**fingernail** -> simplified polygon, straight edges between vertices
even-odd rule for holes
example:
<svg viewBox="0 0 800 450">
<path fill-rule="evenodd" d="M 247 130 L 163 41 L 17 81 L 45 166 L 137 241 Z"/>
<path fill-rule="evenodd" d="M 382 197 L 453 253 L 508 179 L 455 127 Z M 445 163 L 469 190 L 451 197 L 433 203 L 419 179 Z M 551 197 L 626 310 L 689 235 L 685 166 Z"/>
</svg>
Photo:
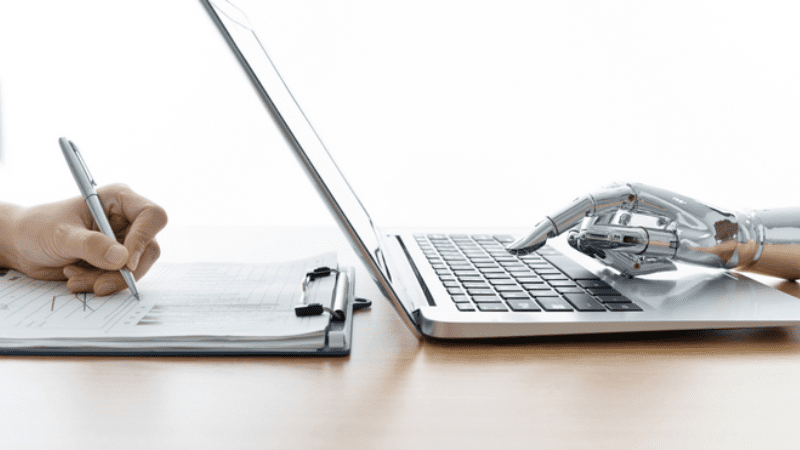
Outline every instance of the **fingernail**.
<svg viewBox="0 0 800 450">
<path fill-rule="evenodd" d="M 107 262 L 116 266 L 124 265 L 128 257 L 128 253 L 125 247 L 121 245 L 112 245 L 107 251 L 104 256 Z"/>
<path fill-rule="evenodd" d="M 68 278 L 71 278 L 75 276 L 79 273 L 79 270 L 74 267 L 69 266 L 64 268 L 62 273 Z"/>
</svg>

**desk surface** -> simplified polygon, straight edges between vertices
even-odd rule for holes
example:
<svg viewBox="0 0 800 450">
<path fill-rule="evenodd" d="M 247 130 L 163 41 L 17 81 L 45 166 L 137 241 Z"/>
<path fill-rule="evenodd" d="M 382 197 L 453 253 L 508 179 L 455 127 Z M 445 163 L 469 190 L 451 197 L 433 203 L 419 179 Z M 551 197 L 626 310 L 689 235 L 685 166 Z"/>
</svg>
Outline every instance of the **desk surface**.
<svg viewBox="0 0 800 450">
<path fill-rule="evenodd" d="M 451 448 L 732 448 L 795 447 L 800 435 L 800 330 L 793 328 L 715 332 L 678 332 L 563 339 L 544 339 L 458 343 L 417 340 L 404 326 L 363 270 L 359 268 L 357 294 L 377 300 L 373 308 L 356 315 L 352 355 L 342 358 L 221 357 L 217 358 L 107 357 L 0 357 L 0 447 L 5 448 L 366 448 L 430 448 L 441 443 Z M 166 230 L 161 240 L 165 261 L 204 259 L 273 260 L 325 249 L 339 249 L 343 259 L 354 258 L 335 229 L 238 229 L 199 248 L 197 244 L 210 229 Z M 798 291 L 797 286 L 785 284 L 782 289 Z"/>
</svg>

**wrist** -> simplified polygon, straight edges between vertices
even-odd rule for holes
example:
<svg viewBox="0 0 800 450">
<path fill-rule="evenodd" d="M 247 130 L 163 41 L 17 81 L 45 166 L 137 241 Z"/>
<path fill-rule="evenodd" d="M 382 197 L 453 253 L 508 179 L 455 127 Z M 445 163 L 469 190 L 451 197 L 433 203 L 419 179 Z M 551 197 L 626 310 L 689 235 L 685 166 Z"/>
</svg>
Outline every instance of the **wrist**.
<svg viewBox="0 0 800 450">
<path fill-rule="evenodd" d="M 20 206 L 6 203 L 0 203 L 0 268 L 15 268 L 14 262 L 16 259 L 17 250 L 13 240 L 16 233 L 16 224 L 18 215 L 22 208 Z"/>
<path fill-rule="evenodd" d="M 736 238 L 737 244 L 735 253 L 737 257 L 735 261 L 732 260 L 729 268 L 744 268 L 753 264 L 759 259 L 763 250 L 763 242 L 764 240 L 763 227 L 760 217 L 753 211 L 746 211 L 744 212 L 736 212 L 737 230 Z"/>
<path fill-rule="evenodd" d="M 748 231 L 752 236 L 752 240 L 757 244 L 750 260 L 743 259 L 737 267 L 743 270 L 789 279 L 800 279 L 800 208 L 783 208 L 776 209 L 753 211 L 747 213 L 747 219 L 749 224 Z"/>
</svg>

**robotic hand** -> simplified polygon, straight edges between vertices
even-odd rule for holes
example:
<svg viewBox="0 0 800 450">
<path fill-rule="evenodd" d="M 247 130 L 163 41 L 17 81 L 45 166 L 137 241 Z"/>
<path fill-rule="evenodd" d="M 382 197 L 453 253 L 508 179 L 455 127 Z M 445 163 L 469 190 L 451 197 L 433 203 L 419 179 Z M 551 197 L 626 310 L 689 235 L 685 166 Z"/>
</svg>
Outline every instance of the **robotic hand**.
<svg viewBox="0 0 800 450">
<path fill-rule="evenodd" d="M 507 247 L 508 251 L 515 254 L 530 253 L 544 246 L 547 240 L 569 231 L 568 242 L 573 248 L 597 259 L 629 277 L 676 269 L 673 260 L 717 268 L 744 270 L 794 280 L 800 278 L 800 208 L 793 208 L 747 212 L 724 211 L 670 191 L 641 184 L 616 184 L 592 194 L 579 197 L 565 208 L 541 221 L 530 233 Z"/>
</svg>

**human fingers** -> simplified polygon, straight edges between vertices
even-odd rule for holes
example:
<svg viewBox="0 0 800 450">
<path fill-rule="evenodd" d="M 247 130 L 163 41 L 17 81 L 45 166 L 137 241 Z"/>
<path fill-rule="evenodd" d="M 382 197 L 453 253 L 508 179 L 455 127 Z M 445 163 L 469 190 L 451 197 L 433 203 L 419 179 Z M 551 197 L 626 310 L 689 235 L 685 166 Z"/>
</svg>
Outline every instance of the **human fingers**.
<svg viewBox="0 0 800 450">
<path fill-rule="evenodd" d="M 117 184 L 102 188 L 98 191 L 107 207 L 111 216 L 117 216 L 116 223 L 122 219 L 129 224 L 125 233 L 124 246 L 128 249 L 129 255 L 127 266 L 130 270 L 135 271 L 146 248 L 155 237 L 166 225 L 168 220 L 166 212 L 163 208 L 135 192 L 125 185 Z"/>
<path fill-rule="evenodd" d="M 118 270 L 126 264 L 129 258 L 129 253 L 125 246 L 121 245 L 114 239 L 99 232 L 68 224 L 61 224 L 56 229 L 53 240 L 56 253 L 63 258 L 82 260 L 98 268 L 108 270 Z"/>
<path fill-rule="evenodd" d="M 139 260 L 137 268 L 132 273 L 137 280 L 144 276 L 158 259 L 160 255 L 160 247 L 154 239 L 145 248 Z"/>
<path fill-rule="evenodd" d="M 74 293 L 93 293 L 98 296 L 105 296 L 117 293 L 127 288 L 127 286 L 119 271 L 106 271 L 95 268 L 82 267 L 75 265 L 70 265 L 63 269 L 64 274 L 68 277 L 67 286 L 70 291 Z"/>
<path fill-rule="evenodd" d="M 78 264 L 73 264 L 67 266 L 62 269 L 63 274 L 67 279 L 67 286 L 70 291 L 74 293 L 85 293 L 94 292 L 94 284 L 98 277 L 105 271 L 92 267 L 83 266 Z"/>
<path fill-rule="evenodd" d="M 76 293 L 94 293 L 95 295 L 102 296 L 114 294 L 128 288 L 127 284 L 118 271 L 106 271 L 91 267 L 87 267 L 76 264 L 67 266 L 63 270 L 63 276 L 68 277 L 67 286 L 70 291 Z M 160 253 L 159 245 L 153 240 L 146 248 L 142 255 L 138 268 L 133 272 L 134 278 L 138 280 L 146 274 L 158 258 Z"/>
</svg>

